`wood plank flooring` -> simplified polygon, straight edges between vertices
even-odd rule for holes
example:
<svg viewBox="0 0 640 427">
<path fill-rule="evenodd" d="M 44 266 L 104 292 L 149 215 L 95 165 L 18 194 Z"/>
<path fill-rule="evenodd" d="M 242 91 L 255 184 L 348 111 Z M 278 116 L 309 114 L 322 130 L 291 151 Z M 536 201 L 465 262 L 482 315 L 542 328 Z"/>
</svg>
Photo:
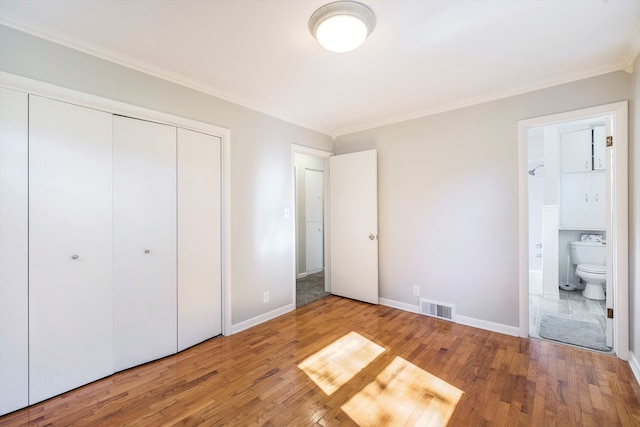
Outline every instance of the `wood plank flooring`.
<svg viewBox="0 0 640 427">
<path fill-rule="evenodd" d="M 0 418 L 0 426 L 45 425 L 62 426 L 71 425 L 128 426 L 193 425 L 340 426 L 358 425 L 541 426 L 566 425 L 594 426 L 640 425 L 640 391 L 627 363 L 610 356 L 543 341 L 517 338 L 447 322 L 382 306 L 376 306 L 331 296 L 266 323 L 229 337 L 218 337 L 173 356 L 128 370 Z"/>
</svg>

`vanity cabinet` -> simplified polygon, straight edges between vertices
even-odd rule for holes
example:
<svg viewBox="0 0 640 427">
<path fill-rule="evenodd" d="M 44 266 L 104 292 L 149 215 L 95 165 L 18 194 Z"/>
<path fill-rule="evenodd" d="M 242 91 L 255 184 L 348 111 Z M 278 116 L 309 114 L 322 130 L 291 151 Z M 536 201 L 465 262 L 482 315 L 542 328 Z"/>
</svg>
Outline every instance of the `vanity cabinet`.
<svg viewBox="0 0 640 427">
<path fill-rule="evenodd" d="M 606 141 L 605 126 L 596 126 L 592 128 L 562 133 L 561 136 L 561 173 L 567 173 L 593 171 L 602 170 L 606 170 Z"/>
<path fill-rule="evenodd" d="M 32 404 L 109 375 L 113 372 L 113 237 L 112 206 L 112 117 L 109 113 L 30 95 L 29 104 L 29 395 Z"/>
<path fill-rule="evenodd" d="M 592 171 L 592 129 L 585 129 L 561 134 L 561 172 L 566 173 Z"/>
<path fill-rule="evenodd" d="M 606 176 L 604 171 L 598 171 L 596 172 L 570 173 L 562 174 L 561 181 L 561 227 L 571 229 L 594 230 L 604 230 L 606 227 Z"/>
<path fill-rule="evenodd" d="M 567 229 L 600 230 L 606 229 L 606 145 L 605 126 L 596 126 L 592 128 L 561 133 L 561 190 L 560 227 Z"/>
<path fill-rule="evenodd" d="M 28 94 L 0 87 L 0 414 L 7 413 L 28 405 Z"/>
<path fill-rule="evenodd" d="M 606 139 L 605 126 L 597 126 L 593 128 L 593 170 L 606 170 Z"/>
</svg>

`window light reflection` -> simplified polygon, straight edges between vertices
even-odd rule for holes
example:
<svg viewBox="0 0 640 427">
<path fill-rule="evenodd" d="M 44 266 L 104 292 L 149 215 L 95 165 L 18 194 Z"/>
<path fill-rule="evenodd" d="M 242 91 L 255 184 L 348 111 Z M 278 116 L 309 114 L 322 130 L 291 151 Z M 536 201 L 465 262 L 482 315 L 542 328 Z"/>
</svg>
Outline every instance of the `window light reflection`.
<svg viewBox="0 0 640 427">
<path fill-rule="evenodd" d="M 298 365 L 318 386 L 325 394 L 330 395 L 351 379 L 385 351 L 385 349 L 355 332 L 350 332 L 305 360 Z"/>
<path fill-rule="evenodd" d="M 463 392 L 455 387 L 401 358 L 397 356 L 377 378 L 340 408 L 360 426 L 403 426 L 407 425 L 446 426 Z"/>
</svg>

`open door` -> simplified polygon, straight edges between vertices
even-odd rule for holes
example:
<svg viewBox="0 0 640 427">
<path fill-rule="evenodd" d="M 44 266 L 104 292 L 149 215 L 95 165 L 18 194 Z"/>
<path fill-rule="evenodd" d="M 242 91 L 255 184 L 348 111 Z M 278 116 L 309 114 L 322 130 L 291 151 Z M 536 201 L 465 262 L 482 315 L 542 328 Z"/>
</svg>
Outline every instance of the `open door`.
<svg viewBox="0 0 640 427">
<path fill-rule="evenodd" d="M 365 151 L 330 157 L 330 206 L 329 213 L 331 256 L 331 293 L 337 295 L 374 304 L 378 304 L 378 230 L 377 207 L 377 150 Z"/>
<path fill-rule="evenodd" d="M 613 318 L 607 314 L 613 312 L 615 291 L 613 276 L 614 271 L 613 252 L 614 245 L 612 241 L 613 232 L 612 221 L 614 217 L 613 210 L 616 207 L 614 179 L 614 155 L 612 146 L 607 146 L 606 141 L 603 147 L 599 148 L 606 150 L 605 154 L 606 164 L 605 168 L 606 172 L 606 191 L 607 197 L 606 222 L 607 226 L 606 233 L 607 246 L 606 253 L 606 306 L 607 310 L 605 331 L 606 339 L 606 346 L 613 348 L 613 335 L 614 325 Z M 609 116 L 605 123 L 605 134 L 603 137 L 607 138 L 612 135 L 613 123 L 612 125 L 613 116 Z"/>
</svg>

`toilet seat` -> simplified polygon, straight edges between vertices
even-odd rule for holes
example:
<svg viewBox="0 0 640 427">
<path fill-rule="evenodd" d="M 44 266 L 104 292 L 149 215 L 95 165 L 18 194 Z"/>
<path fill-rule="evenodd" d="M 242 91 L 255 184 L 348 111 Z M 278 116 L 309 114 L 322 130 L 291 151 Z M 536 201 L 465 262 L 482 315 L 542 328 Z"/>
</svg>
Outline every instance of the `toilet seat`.
<svg viewBox="0 0 640 427">
<path fill-rule="evenodd" d="M 606 266 L 593 264 L 581 264 L 579 265 L 578 265 L 576 270 L 594 274 L 606 274 Z"/>
</svg>

